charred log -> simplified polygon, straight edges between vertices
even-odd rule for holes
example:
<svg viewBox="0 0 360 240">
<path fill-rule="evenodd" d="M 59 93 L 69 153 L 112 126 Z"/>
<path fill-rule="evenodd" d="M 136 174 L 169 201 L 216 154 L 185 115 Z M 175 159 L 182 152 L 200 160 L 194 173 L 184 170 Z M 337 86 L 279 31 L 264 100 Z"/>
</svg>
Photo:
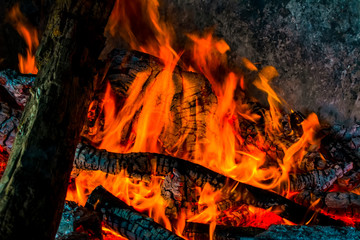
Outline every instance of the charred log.
<svg viewBox="0 0 360 240">
<path fill-rule="evenodd" d="M 290 175 L 290 187 L 291 191 L 300 191 L 306 189 L 311 189 L 317 191 L 321 190 L 324 191 L 331 187 L 335 182 L 337 180 L 341 178 L 353 168 L 353 162 L 343 165 L 345 166 L 335 165 L 334 167 L 321 170 L 314 170 L 308 173 L 296 175 Z"/>
<path fill-rule="evenodd" d="M 56 234 L 56 240 L 63 239 L 79 239 L 75 238 L 80 236 L 85 235 L 86 239 L 101 239 L 102 237 L 101 222 L 99 214 L 97 212 L 91 211 L 84 207 L 78 205 L 74 202 L 66 201 L 62 215 L 61 221 L 58 230 Z"/>
<path fill-rule="evenodd" d="M 0 102 L 0 146 L 9 153 L 13 145 L 19 123 L 21 117 L 22 111 L 11 108 L 7 103 L 4 103 Z"/>
<path fill-rule="evenodd" d="M 312 192 L 307 190 L 303 191 L 296 196 L 294 200 L 300 204 L 308 207 L 315 204 L 315 207 L 322 210 L 327 213 L 340 216 L 344 216 L 352 218 L 356 218 L 360 217 L 360 196 L 357 194 L 349 192 L 316 192 L 318 191 Z"/>
<path fill-rule="evenodd" d="M 28 238 L 53 239 L 60 220 L 73 159 L 73 153 L 75 149 L 93 88 L 96 62 L 104 43 L 102 35 L 105 25 L 113 5 L 113 1 L 85 1 L 57 1 L 50 16 L 49 22 L 38 51 L 38 62 L 40 71 L 35 82 L 34 93 L 25 108 L 20 129 L 16 139 L 8 165 L 0 183 L 0 236 L 5 239 L 19 239 Z"/>
<path fill-rule="evenodd" d="M 118 233 L 130 240 L 146 239 L 171 240 L 181 240 L 182 238 L 176 235 L 145 215 L 138 212 L 132 207 L 129 206 L 106 190 L 101 186 L 97 186 L 90 195 L 87 202 L 86 207 L 90 209 L 95 210 L 102 214 L 104 222 Z"/>
<path fill-rule="evenodd" d="M 178 157 L 183 157 L 186 155 L 193 157 L 197 142 L 201 142 L 206 136 L 207 119 L 214 114 L 214 107 L 216 107 L 217 99 L 208 80 L 200 74 L 184 71 L 180 67 L 176 67 L 172 74 L 169 81 L 173 92 L 173 98 L 171 99 L 170 114 L 171 123 L 167 129 L 160 134 L 159 140 L 162 144 L 164 151 Z M 129 94 L 128 90 L 135 84 L 141 89 L 139 95 L 145 94 L 152 86 L 161 80 L 164 67 L 163 63 L 155 57 L 141 52 L 114 50 L 110 55 L 111 65 L 107 74 L 106 78 L 110 83 L 112 88 L 121 99 L 127 98 Z M 130 137 L 132 127 L 138 119 L 140 114 L 136 114 L 126 125 L 119 140 L 122 143 L 127 143 Z M 177 143 L 180 138 L 185 138 L 181 144 Z"/>
<path fill-rule="evenodd" d="M 28 100 L 30 95 L 30 90 L 34 83 L 36 75 L 26 74 L 20 74 L 15 71 L 11 70 L 5 70 L 0 72 L 0 85 L 8 91 L 1 91 L 0 101 L 5 102 L 1 99 L 6 95 L 8 96 L 7 99 L 12 98 L 10 102 L 16 102 L 16 104 L 11 104 L 10 106 L 15 109 L 23 108 Z"/>
<path fill-rule="evenodd" d="M 194 163 L 169 156 L 153 153 L 138 153 L 120 154 L 108 152 L 105 150 L 98 150 L 91 146 L 83 144 L 79 144 L 75 155 L 74 168 L 85 170 L 100 170 L 110 174 L 114 174 L 118 173 L 122 170 L 126 170 L 129 177 L 146 180 L 149 180 L 154 172 L 161 176 L 165 176 L 175 168 L 185 179 L 185 184 L 194 184 L 199 187 L 204 187 L 207 182 L 213 189 L 223 191 L 225 198 L 232 202 L 242 203 L 265 209 L 273 208 L 273 210 L 280 209 L 277 213 L 282 217 L 299 224 L 310 221 L 315 212 L 299 205 L 275 193 L 245 184 L 226 177 Z M 319 214 L 311 223 L 322 225 L 343 225 L 343 223 L 332 219 L 326 216 Z"/>
<path fill-rule="evenodd" d="M 233 240 L 245 238 L 252 238 L 266 230 L 260 228 L 246 227 L 232 227 L 220 225 L 217 225 L 215 229 L 213 239 L 216 240 Z M 209 240 L 209 224 L 191 223 L 186 223 L 183 235 L 190 239 L 203 240 Z"/>
</svg>

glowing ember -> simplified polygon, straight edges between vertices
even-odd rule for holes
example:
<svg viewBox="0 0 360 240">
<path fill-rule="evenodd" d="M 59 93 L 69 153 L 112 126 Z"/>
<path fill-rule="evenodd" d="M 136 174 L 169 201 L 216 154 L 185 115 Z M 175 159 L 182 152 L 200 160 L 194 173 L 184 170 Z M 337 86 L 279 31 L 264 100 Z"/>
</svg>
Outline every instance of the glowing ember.
<svg viewBox="0 0 360 240">
<path fill-rule="evenodd" d="M 26 53 L 26 57 L 18 53 L 19 63 L 19 72 L 26 74 L 32 73 L 30 74 L 37 74 L 38 70 L 35 63 L 35 52 L 39 44 L 37 30 L 30 24 L 26 18 L 21 12 L 18 4 L 16 4 L 10 11 L 8 16 L 11 22 L 17 31 L 24 40 L 27 46 Z"/>
</svg>

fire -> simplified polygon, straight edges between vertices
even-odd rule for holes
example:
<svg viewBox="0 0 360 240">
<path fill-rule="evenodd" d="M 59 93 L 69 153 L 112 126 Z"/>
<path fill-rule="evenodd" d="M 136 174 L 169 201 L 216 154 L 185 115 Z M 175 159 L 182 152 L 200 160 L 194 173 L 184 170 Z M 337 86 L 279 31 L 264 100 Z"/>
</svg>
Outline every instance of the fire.
<svg viewBox="0 0 360 240">
<path fill-rule="evenodd" d="M 117 104 L 117 97 L 108 83 L 104 99 L 103 111 L 105 119 L 104 130 L 92 139 L 99 147 L 112 152 L 124 153 L 133 152 L 151 152 L 171 154 L 197 163 L 239 181 L 266 189 L 270 189 L 283 194 L 290 194 L 287 190 L 288 173 L 293 171 L 297 163 L 310 147 L 315 147 L 320 145 L 316 135 L 320 125 L 316 116 L 312 114 L 302 124 L 304 133 L 299 141 L 290 147 L 278 141 L 277 135 L 281 135 L 281 109 L 283 102 L 270 86 L 269 82 L 279 75 L 274 67 L 269 66 L 260 70 L 247 59 L 243 59 L 243 67 L 257 74 L 257 78 L 252 83 L 259 89 L 266 93 L 270 110 L 261 114 L 253 112 L 250 104 L 237 95 L 246 89 L 246 82 L 240 71 L 232 70 L 228 67 L 226 53 L 231 49 L 224 40 L 213 37 L 211 31 L 203 35 L 188 34 L 191 45 L 189 62 L 183 64 L 190 70 L 203 74 L 210 82 L 216 99 L 204 117 L 207 126 L 201 126 L 196 122 L 193 128 L 206 130 L 205 134 L 192 137 L 195 144 L 194 149 L 181 150 L 192 133 L 186 128 L 171 146 L 164 145 L 163 136 L 174 135 L 180 130 L 174 123 L 174 115 L 171 110 L 174 96 L 180 93 L 176 86 L 181 86 L 182 100 L 196 95 L 196 85 L 186 73 L 175 79 L 173 75 L 181 56 L 187 53 L 173 50 L 174 32 L 172 27 L 160 20 L 158 9 L 159 4 L 157 0 L 140 1 L 123 1 L 117 0 L 105 31 L 111 36 L 124 38 L 132 49 L 147 53 L 157 57 L 161 60 L 163 67 L 155 77 L 150 69 L 144 70 L 136 75 L 120 108 Z M 76 201 L 81 204 L 85 203 L 88 195 L 97 186 L 101 184 L 109 191 L 139 211 L 145 212 L 171 230 L 170 220 L 164 214 L 168 203 L 161 196 L 161 184 L 163 179 L 154 173 L 150 182 L 141 182 L 127 177 L 126 171 L 116 176 L 106 175 L 99 172 L 81 172 L 76 179 L 76 186 L 68 191 L 67 199 Z M 198 207 L 202 210 L 198 213 L 184 210 L 178 215 L 177 226 L 172 226 L 180 236 L 186 221 L 210 223 L 210 236 L 212 237 L 220 211 L 216 207 L 221 198 L 221 191 L 214 191 L 208 184 L 203 189 L 199 189 Z M 290 224 L 272 216 L 276 209 L 260 210 L 249 207 L 247 211 L 265 219 L 267 226 L 274 222 Z M 271 142 L 276 143 L 284 152 L 284 158 L 267 154 Z M 180 107 L 183 112 L 183 125 L 192 121 L 193 112 Z M 204 107 L 195 97 L 195 113 L 201 113 Z M 252 127 L 253 135 L 240 128 L 241 121 Z M 265 123 L 265 129 L 257 129 L 256 123 L 262 119 Z M 265 166 L 270 156 L 277 165 Z"/>
<path fill-rule="evenodd" d="M 214 192 L 210 185 L 210 184 L 207 183 L 202 190 L 198 189 L 201 193 L 200 192 L 200 197 L 198 203 L 204 209 L 200 213 L 188 219 L 189 220 L 186 221 L 191 222 L 210 223 L 209 233 L 210 239 L 213 239 L 213 233 L 215 229 L 216 225 L 216 219 L 220 212 L 218 211 L 216 202 L 221 198 L 221 194 L 218 190 L 218 192 Z"/>
<path fill-rule="evenodd" d="M 35 52 L 39 44 L 38 35 L 37 31 L 28 21 L 24 15 L 20 12 L 19 4 L 15 4 L 15 5 L 9 12 L 8 16 L 11 22 L 17 31 L 24 40 L 27 46 L 26 52 L 26 56 L 21 55 L 23 54 L 18 54 L 19 62 L 19 72 L 26 74 L 37 74 L 38 70 L 36 66 L 35 59 Z"/>
<path fill-rule="evenodd" d="M 117 175 L 106 175 L 105 173 L 97 171 L 98 172 L 81 172 L 75 180 L 76 182 L 75 186 L 69 188 L 66 199 L 70 201 L 74 201 L 84 206 L 90 193 L 101 183 L 104 187 L 114 195 L 129 205 L 134 207 L 137 210 L 141 212 L 145 212 L 156 221 L 164 224 L 167 229 L 171 230 L 171 225 L 169 220 L 164 213 L 168 203 L 161 197 L 161 182 L 162 178 L 160 177 L 153 176 L 152 181 L 148 183 L 143 182 L 130 179 L 126 176 L 126 172 L 121 172 Z"/>
</svg>

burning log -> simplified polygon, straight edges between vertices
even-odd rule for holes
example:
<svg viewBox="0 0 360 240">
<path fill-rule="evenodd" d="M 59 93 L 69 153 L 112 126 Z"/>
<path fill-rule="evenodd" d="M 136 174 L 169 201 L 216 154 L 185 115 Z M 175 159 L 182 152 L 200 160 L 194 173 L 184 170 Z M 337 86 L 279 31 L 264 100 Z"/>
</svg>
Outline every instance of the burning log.
<svg viewBox="0 0 360 240">
<path fill-rule="evenodd" d="M 290 187 L 291 191 L 300 191 L 305 189 L 320 190 L 325 191 L 333 185 L 335 181 L 341 178 L 354 167 L 352 162 L 342 166 L 336 165 L 333 167 L 322 170 L 314 170 L 308 173 L 303 174 L 299 175 L 290 175 Z"/>
<path fill-rule="evenodd" d="M 340 164 L 338 163 L 347 164 L 353 161 L 354 167 L 344 179 L 339 179 L 340 185 L 341 183 L 346 190 L 351 190 L 359 186 L 360 182 L 360 158 L 356 155 L 356 151 L 350 149 L 350 147 L 341 140 L 337 138 L 334 132 L 328 133 L 326 132 L 322 134 L 327 134 L 322 140 L 322 144 L 320 150 L 321 153 L 334 164 Z"/>
<path fill-rule="evenodd" d="M 360 215 L 360 196 L 357 194 L 349 192 L 320 192 L 316 191 L 312 192 L 312 191 L 307 190 L 301 192 L 296 196 L 294 200 L 300 204 L 304 206 L 308 206 L 315 205 L 315 207 L 320 209 L 327 213 L 336 215 L 340 216 L 344 216 L 352 218 L 358 218 Z"/>
<path fill-rule="evenodd" d="M 214 232 L 213 239 L 216 240 L 233 240 L 245 238 L 252 238 L 266 230 L 260 228 L 246 227 L 232 227 L 220 225 L 217 225 Z M 209 240 L 209 224 L 191 223 L 186 223 L 184 231 L 184 236 L 190 239 L 203 240 Z"/>
<path fill-rule="evenodd" d="M 83 239 L 78 237 L 84 235 L 85 235 L 86 239 L 101 239 L 102 235 L 101 226 L 101 222 L 98 212 L 91 211 L 84 207 L 78 205 L 74 202 L 66 201 L 64 207 L 60 224 L 55 238 L 58 240 L 72 239 Z"/>
<path fill-rule="evenodd" d="M 83 144 L 79 144 L 76 151 L 74 163 L 74 168 L 84 170 L 100 170 L 109 174 L 114 174 L 118 173 L 122 170 L 126 170 L 129 177 L 146 180 L 149 180 L 154 172 L 161 176 L 165 176 L 174 169 L 185 178 L 185 183 L 190 185 L 195 184 L 199 187 L 204 187 L 206 183 L 210 184 L 213 189 L 223 191 L 225 198 L 231 202 L 242 203 L 265 209 L 272 208 L 280 216 L 298 224 L 310 221 L 315 212 L 305 208 L 275 193 L 251 186 L 228 178 L 199 165 L 195 164 L 191 162 L 165 155 L 152 153 L 136 153 L 120 154 L 108 152 L 105 150 L 98 150 L 91 146 Z M 312 223 L 322 225 L 343 225 L 343 223 L 332 219 L 319 213 Z"/>
<path fill-rule="evenodd" d="M 60 220 L 73 159 L 73 155 L 84 120 L 87 107 L 93 91 L 93 79 L 97 60 L 104 43 L 103 33 L 105 25 L 113 5 L 114 1 L 85 1 L 56 1 L 38 52 L 39 73 L 35 82 L 34 94 L 26 105 L 22 119 L 22 123 L 5 172 L 0 182 L 0 236 L 5 239 L 19 239 L 28 238 L 53 239 Z"/>
<path fill-rule="evenodd" d="M 207 118 L 214 114 L 214 107 L 217 103 L 217 99 L 208 80 L 200 74 L 184 71 L 180 67 L 176 67 L 169 78 L 169 84 L 174 90 L 173 96 L 171 103 L 169 116 L 171 123 L 167 130 L 162 132 L 159 137 L 159 140 L 162 144 L 163 152 L 167 152 L 178 157 L 183 157 L 186 155 L 193 156 L 197 142 L 201 142 L 206 136 Z M 119 97 L 124 99 L 129 97 L 129 87 L 140 88 L 140 95 L 156 90 L 154 85 L 159 84 L 164 75 L 164 64 L 157 58 L 144 53 L 134 51 L 114 50 L 110 55 L 111 61 L 111 65 L 106 77 L 109 81 L 112 88 Z M 136 113 L 126 125 L 119 140 L 122 143 L 127 143 L 131 137 L 131 128 L 140 116 L 140 113 Z M 171 89 L 166 89 L 161 95 L 160 101 L 166 102 L 167 91 Z M 181 144 L 177 143 L 184 138 Z"/>
<path fill-rule="evenodd" d="M 109 226 L 117 232 L 130 240 L 141 239 L 156 239 L 163 240 L 167 239 L 176 240 L 181 240 L 182 238 L 176 235 L 145 215 L 138 212 L 133 208 L 114 196 L 103 188 L 102 186 L 98 186 L 90 195 L 87 202 L 86 207 L 90 209 L 95 210 L 101 213 L 103 217 L 103 221 Z"/>
</svg>

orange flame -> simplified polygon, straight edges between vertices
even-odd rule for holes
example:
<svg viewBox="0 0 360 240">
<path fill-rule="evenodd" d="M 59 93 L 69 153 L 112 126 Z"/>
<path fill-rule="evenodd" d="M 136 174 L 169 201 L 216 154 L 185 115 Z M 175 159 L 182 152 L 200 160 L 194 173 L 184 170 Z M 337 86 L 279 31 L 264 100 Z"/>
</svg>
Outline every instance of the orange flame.
<svg viewBox="0 0 360 240">
<path fill-rule="evenodd" d="M 27 46 L 26 53 L 26 57 L 18 53 L 19 63 L 19 72 L 26 74 L 37 74 L 38 70 L 36 66 L 35 59 L 35 52 L 39 44 L 38 35 L 37 30 L 30 24 L 26 18 L 21 12 L 18 4 L 16 4 L 10 11 L 8 16 L 10 20 L 19 34 L 24 39 Z"/>
<path fill-rule="evenodd" d="M 205 209 L 198 214 L 188 219 L 187 221 L 190 222 L 210 223 L 209 233 L 210 239 L 213 239 L 213 234 L 215 230 L 217 217 L 219 214 L 216 203 L 217 203 L 218 199 L 220 199 L 221 195 L 220 191 L 214 192 L 214 191 L 210 185 L 210 184 L 206 183 L 203 189 L 199 189 L 198 191 L 201 191 L 200 196 L 198 203 L 198 204 L 204 208 Z"/>
<path fill-rule="evenodd" d="M 138 181 L 128 178 L 126 172 L 122 171 L 117 175 L 107 175 L 101 171 L 87 172 L 84 171 L 79 174 L 75 181 L 76 181 L 75 189 L 68 188 L 66 199 L 70 201 L 74 201 L 81 205 L 85 205 L 89 194 L 101 183 L 107 190 L 127 204 L 134 207 L 138 211 L 142 212 L 146 211 L 154 220 L 163 224 L 167 229 L 171 230 L 171 225 L 169 220 L 165 214 L 167 203 L 161 196 L 161 184 L 162 178 L 154 176 L 152 177 L 152 181 L 148 183 Z"/>
<path fill-rule="evenodd" d="M 244 76 L 228 68 L 226 53 L 230 48 L 224 40 L 213 37 L 211 32 L 200 36 L 193 34 L 187 35 L 192 42 L 191 59 L 187 66 L 189 70 L 201 73 L 208 79 L 216 96 L 216 103 L 210 105 L 205 126 L 195 123 L 194 129 L 206 128 L 205 136 L 196 136 L 192 138 L 196 145 L 194 151 L 190 153 L 189 149 L 185 149 L 185 153 L 171 151 L 182 146 L 186 146 L 185 142 L 191 133 L 187 129 L 176 140 L 171 149 L 167 149 L 161 140 L 161 135 L 173 135 L 180 130 L 174 123 L 174 117 L 171 108 L 174 97 L 177 92 L 176 86 L 180 84 L 183 98 L 196 95 L 194 82 L 185 74 L 174 80 L 173 73 L 181 55 L 172 48 L 174 30 L 160 19 L 158 9 L 159 4 L 157 0 L 146 0 L 123 1 L 117 0 L 106 29 L 111 37 L 121 37 L 126 40 L 130 48 L 156 56 L 162 60 L 163 68 L 158 75 L 153 75 L 151 68 L 138 73 L 128 91 L 123 105 L 119 110 L 116 103 L 117 96 L 113 93 L 109 83 L 106 90 L 103 109 L 105 118 L 104 131 L 96 136 L 101 148 L 114 152 L 124 153 L 133 152 L 146 152 L 169 153 L 182 157 L 242 182 L 266 189 L 276 190 L 281 193 L 283 185 L 288 179 L 288 174 L 311 145 L 319 145 L 319 140 L 315 138 L 320 124 L 315 115 L 311 115 L 303 124 L 304 133 L 301 139 L 292 146 L 288 147 L 275 141 L 277 135 L 281 134 L 280 113 L 281 101 L 269 84 L 270 80 L 278 76 L 277 70 L 270 66 L 260 70 L 247 59 L 243 59 L 244 67 L 259 74 L 253 84 L 259 89 L 267 93 L 270 108 L 261 115 L 253 112 L 251 106 L 240 97 L 245 87 Z M 108 176 L 99 172 L 91 173 L 83 172 L 76 178 L 76 188 L 68 191 L 68 198 L 84 204 L 89 193 L 100 184 L 131 206 L 140 211 L 146 211 L 157 221 L 171 229 L 170 221 L 165 214 L 167 203 L 161 196 L 160 186 L 163 180 L 154 174 L 151 182 L 147 183 L 129 179 L 125 171 L 117 176 Z M 210 234 L 212 238 L 219 212 L 216 204 L 221 198 L 222 191 L 214 191 L 208 184 L 203 189 L 199 189 L 200 197 L 198 203 L 202 211 L 197 214 L 183 209 L 178 215 L 177 224 L 174 228 L 177 234 L 181 235 L 187 221 L 210 223 Z M 279 165 L 264 167 L 269 157 L 267 151 L 269 139 L 283 149 L 286 156 L 282 159 L 272 156 Z M 253 140 L 250 134 L 244 140 L 242 133 L 247 133 L 248 129 L 240 129 L 239 122 L 245 120 L 255 125 L 262 117 L 265 121 L 265 130 L 252 129 L 257 133 Z M 268 213 L 277 209 L 261 210 L 249 207 L 249 211 L 262 217 L 267 224 L 281 221 Z M 193 111 L 184 111 L 180 125 L 193 121 L 191 117 L 204 109 L 196 98 Z"/>
</svg>

